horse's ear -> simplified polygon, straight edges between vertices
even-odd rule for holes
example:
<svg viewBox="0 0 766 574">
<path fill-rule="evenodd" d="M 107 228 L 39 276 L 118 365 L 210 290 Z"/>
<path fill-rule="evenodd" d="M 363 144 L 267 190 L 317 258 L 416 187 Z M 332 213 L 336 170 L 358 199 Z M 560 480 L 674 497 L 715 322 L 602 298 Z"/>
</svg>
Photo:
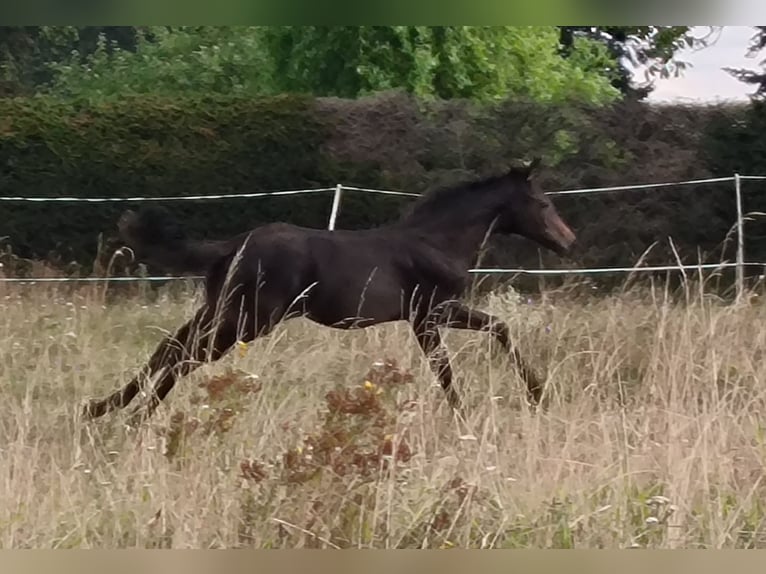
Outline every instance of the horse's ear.
<svg viewBox="0 0 766 574">
<path fill-rule="evenodd" d="M 527 180 L 531 180 L 542 163 L 542 158 L 538 156 L 534 156 L 532 160 L 528 162 L 520 162 L 510 168 L 510 172 L 520 174 Z"/>
<path fill-rule="evenodd" d="M 539 156 L 535 156 L 527 166 L 525 170 L 528 180 L 530 180 L 534 177 L 535 173 L 542 164 L 542 158 Z"/>
</svg>

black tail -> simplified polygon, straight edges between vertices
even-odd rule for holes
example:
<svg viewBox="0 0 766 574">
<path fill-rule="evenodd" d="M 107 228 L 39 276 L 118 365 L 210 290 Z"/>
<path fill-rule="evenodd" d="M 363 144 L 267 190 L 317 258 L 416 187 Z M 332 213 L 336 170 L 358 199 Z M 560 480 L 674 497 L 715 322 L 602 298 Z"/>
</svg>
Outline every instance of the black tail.
<svg viewBox="0 0 766 574">
<path fill-rule="evenodd" d="M 183 274 L 204 274 L 218 260 L 228 255 L 240 245 L 245 235 L 227 240 L 209 240 L 201 241 L 189 239 L 183 229 L 168 211 L 162 208 L 152 207 L 135 212 L 130 210 L 123 213 L 118 223 L 119 236 L 133 252 L 137 260 L 157 267 L 165 271 Z"/>
</svg>

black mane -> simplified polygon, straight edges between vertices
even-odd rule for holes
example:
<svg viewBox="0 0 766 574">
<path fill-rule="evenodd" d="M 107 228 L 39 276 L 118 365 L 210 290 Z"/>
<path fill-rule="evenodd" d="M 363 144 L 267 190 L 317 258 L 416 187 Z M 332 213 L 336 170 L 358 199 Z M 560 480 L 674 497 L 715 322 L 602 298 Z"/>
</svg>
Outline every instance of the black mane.
<svg viewBox="0 0 766 574">
<path fill-rule="evenodd" d="M 514 168 L 500 173 L 493 173 L 481 179 L 464 181 L 434 189 L 421 196 L 405 211 L 400 221 L 402 223 L 416 223 L 443 214 L 445 209 L 453 213 L 465 213 L 466 209 L 472 212 L 482 211 L 482 206 L 476 204 L 480 198 L 479 193 L 486 190 L 494 189 L 499 185 L 527 175 L 523 169 Z"/>
</svg>

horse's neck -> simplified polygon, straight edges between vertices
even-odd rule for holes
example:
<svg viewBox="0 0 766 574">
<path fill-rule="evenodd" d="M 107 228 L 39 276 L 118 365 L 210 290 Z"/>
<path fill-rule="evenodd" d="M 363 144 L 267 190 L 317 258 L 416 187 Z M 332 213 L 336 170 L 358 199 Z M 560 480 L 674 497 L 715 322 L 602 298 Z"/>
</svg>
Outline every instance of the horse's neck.
<svg viewBox="0 0 766 574">
<path fill-rule="evenodd" d="M 432 224 L 423 225 L 421 229 L 422 237 L 429 243 L 444 253 L 452 259 L 460 262 L 461 266 L 468 268 L 474 266 L 481 251 L 485 246 L 491 232 L 495 216 L 488 216 L 484 218 L 477 218 L 473 220 L 441 220 L 438 225 Z"/>
</svg>

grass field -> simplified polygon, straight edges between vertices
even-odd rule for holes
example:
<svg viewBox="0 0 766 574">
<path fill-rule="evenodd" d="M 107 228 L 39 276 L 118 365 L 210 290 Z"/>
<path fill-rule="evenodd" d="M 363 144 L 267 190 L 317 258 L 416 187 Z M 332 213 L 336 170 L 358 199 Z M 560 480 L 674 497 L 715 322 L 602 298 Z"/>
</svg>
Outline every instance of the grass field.
<svg viewBox="0 0 766 574">
<path fill-rule="evenodd" d="M 757 299 L 735 307 L 690 290 L 690 302 L 669 303 L 661 291 L 640 290 L 596 300 L 556 293 L 525 302 L 510 294 L 493 294 L 480 306 L 508 320 L 521 350 L 535 368 L 549 377 L 546 407 L 534 413 L 523 402 L 522 384 L 511 365 L 485 334 L 446 331 L 446 339 L 469 416 L 465 423 L 454 418 L 405 324 L 392 324 L 355 332 L 333 331 L 298 320 L 182 380 L 150 423 L 136 431 L 125 428 L 121 414 L 86 423 L 78 418 L 82 401 L 117 389 L 142 364 L 165 330 L 174 330 L 191 312 L 197 300 L 162 295 L 157 299 L 134 298 L 105 303 L 93 289 L 64 292 L 39 286 L 0 289 L 0 548 L 191 548 L 273 547 L 358 548 L 575 548 L 676 547 L 736 548 L 766 547 L 766 430 L 763 417 L 766 410 L 766 314 Z"/>
</svg>

